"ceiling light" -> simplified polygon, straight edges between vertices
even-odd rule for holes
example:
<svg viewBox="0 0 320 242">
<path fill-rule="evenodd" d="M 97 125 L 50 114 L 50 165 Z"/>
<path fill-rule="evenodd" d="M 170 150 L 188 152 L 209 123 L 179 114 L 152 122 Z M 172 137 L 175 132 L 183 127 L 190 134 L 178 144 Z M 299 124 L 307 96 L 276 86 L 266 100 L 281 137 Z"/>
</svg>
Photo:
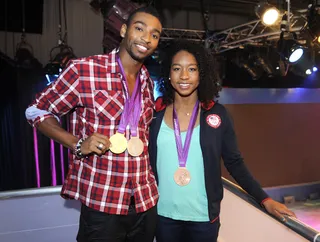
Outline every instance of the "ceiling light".
<svg viewBox="0 0 320 242">
<path fill-rule="evenodd" d="M 278 22 L 280 14 L 279 10 L 275 7 L 267 3 L 259 3 L 255 9 L 255 11 L 256 15 L 260 18 L 263 24 L 268 26 L 273 25 Z"/>
</svg>

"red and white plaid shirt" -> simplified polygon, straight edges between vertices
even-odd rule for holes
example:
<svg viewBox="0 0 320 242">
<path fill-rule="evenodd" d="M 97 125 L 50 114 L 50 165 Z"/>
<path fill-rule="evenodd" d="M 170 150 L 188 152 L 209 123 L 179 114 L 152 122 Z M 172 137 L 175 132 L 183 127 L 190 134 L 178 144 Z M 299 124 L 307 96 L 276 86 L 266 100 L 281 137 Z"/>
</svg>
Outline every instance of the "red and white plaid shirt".
<svg viewBox="0 0 320 242">
<path fill-rule="evenodd" d="M 132 157 L 126 152 L 118 155 L 108 151 L 103 156 L 92 155 L 80 160 L 71 154 L 68 174 L 62 188 L 61 197 L 79 200 L 87 206 L 100 211 L 112 214 L 127 214 L 131 195 L 134 194 L 137 212 L 143 212 L 156 205 L 158 198 L 158 192 L 155 178 L 150 166 L 148 150 L 149 126 L 152 120 L 154 107 L 153 94 L 153 83 L 146 68 L 143 65 L 140 76 L 142 97 L 141 101 L 142 109 L 138 128 L 140 138 L 144 144 L 144 152 L 138 157 Z M 117 50 L 113 50 L 109 55 L 99 55 L 73 60 L 60 75 L 56 81 L 39 94 L 31 105 L 37 109 L 44 110 L 50 112 L 27 120 L 31 125 L 35 126 L 47 118 L 55 115 L 59 117 L 71 111 L 70 128 L 72 133 L 79 138 L 85 138 L 96 132 L 111 137 L 117 130 L 126 99 L 122 81 L 122 75 L 116 59 Z M 130 131 L 126 130 L 126 137 L 129 138 Z"/>
</svg>

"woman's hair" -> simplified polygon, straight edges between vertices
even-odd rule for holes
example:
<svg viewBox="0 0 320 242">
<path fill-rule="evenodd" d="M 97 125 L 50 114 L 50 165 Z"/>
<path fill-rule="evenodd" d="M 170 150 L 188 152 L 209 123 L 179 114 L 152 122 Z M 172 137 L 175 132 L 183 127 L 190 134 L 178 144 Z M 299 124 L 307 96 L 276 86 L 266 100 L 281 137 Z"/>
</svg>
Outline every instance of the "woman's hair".
<svg viewBox="0 0 320 242">
<path fill-rule="evenodd" d="M 171 84 L 169 79 L 172 62 L 173 58 L 178 52 L 183 50 L 188 52 L 194 56 L 197 62 L 199 70 L 199 85 L 197 89 L 198 94 L 198 98 L 200 102 L 207 103 L 214 99 L 219 97 L 219 92 L 221 89 L 217 67 L 214 58 L 213 54 L 200 43 L 182 40 L 175 40 L 167 47 L 163 49 L 164 54 L 164 58 L 162 62 L 162 71 L 161 78 L 158 79 L 159 85 L 159 90 L 162 94 L 163 102 L 167 105 L 173 103 L 174 97 L 174 90 Z"/>
</svg>

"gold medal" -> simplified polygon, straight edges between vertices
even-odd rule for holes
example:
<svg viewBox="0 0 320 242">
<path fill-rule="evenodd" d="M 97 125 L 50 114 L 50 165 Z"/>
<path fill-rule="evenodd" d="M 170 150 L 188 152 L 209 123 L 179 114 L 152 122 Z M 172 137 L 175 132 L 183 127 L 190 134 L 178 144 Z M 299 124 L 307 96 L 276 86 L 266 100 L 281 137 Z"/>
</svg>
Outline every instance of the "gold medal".
<svg viewBox="0 0 320 242">
<path fill-rule="evenodd" d="M 132 156 L 137 156 L 141 155 L 144 149 L 144 145 L 140 138 L 136 137 L 131 137 L 129 141 L 128 142 L 127 147 L 128 153 Z"/>
<path fill-rule="evenodd" d="M 111 144 L 110 148 L 109 148 L 111 152 L 116 153 L 114 154 L 119 154 L 124 152 L 127 148 L 127 141 L 124 135 L 125 134 L 118 133 L 117 131 L 117 133 L 111 136 L 109 140 L 110 140 Z"/>
<path fill-rule="evenodd" d="M 179 167 L 174 174 L 174 181 L 180 186 L 185 186 L 189 184 L 191 179 L 191 176 L 189 171 L 184 167 Z"/>
</svg>

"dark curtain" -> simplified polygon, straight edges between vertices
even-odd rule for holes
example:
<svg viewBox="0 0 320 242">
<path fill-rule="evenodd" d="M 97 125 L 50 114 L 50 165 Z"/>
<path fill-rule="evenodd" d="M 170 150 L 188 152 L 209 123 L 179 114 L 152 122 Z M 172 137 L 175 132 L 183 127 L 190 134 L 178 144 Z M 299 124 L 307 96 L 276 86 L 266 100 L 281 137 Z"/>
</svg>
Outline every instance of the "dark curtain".
<svg viewBox="0 0 320 242">
<path fill-rule="evenodd" d="M 34 145 L 34 131 L 25 118 L 25 111 L 37 92 L 41 91 L 47 84 L 44 71 L 41 65 L 36 60 L 30 65 L 26 66 L 9 58 L 0 52 L 0 79 L 2 87 L 0 93 L 0 187 L 0 191 L 30 188 L 37 188 L 37 178 Z M 52 186 L 52 166 L 50 160 L 51 156 L 50 145 L 50 139 L 46 137 L 37 131 L 39 161 L 40 187 Z M 67 173 L 67 150 L 63 148 L 63 157 L 65 162 L 61 166 L 60 153 L 60 145 L 55 143 L 54 148 L 57 185 L 61 185 L 63 180 L 61 170 L 64 169 Z M 67 117 L 63 119 L 63 125 L 66 125 Z"/>
</svg>

